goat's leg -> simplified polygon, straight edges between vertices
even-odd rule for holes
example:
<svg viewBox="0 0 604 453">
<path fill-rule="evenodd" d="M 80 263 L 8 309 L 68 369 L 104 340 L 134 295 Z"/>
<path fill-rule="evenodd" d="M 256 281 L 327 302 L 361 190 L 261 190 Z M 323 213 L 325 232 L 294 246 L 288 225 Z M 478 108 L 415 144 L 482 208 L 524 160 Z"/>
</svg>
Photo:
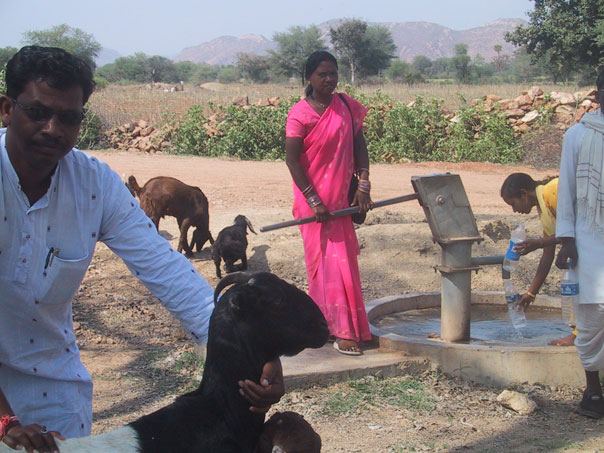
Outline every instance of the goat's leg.
<svg viewBox="0 0 604 453">
<path fill-rule="evenodd" d="M 184 250 L 187 257 L 193 256 L 192 248 L 188 242 L 187 236 L 191 223 L 191 219 L 187 218 L 182 221 L 180 229 L 180 236 L 178 248 L 179 253 Z"/>
<path fill-rule="evenodd" d="M 241 258 L 241 264 L 240 269 L 243 271 L 247 270 L 247 257 L 245 253 Z"/>
</svg>

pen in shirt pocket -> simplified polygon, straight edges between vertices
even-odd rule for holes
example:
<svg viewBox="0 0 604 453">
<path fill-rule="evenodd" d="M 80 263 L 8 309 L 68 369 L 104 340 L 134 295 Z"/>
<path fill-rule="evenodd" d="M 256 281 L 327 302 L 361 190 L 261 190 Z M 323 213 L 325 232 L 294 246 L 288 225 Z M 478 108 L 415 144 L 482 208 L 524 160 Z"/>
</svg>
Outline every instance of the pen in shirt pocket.
<svg viewBox="0 0 604 453">
<path fill-rule="evenodd" d="M 59 252 L 58 248 L 51 247 L 47 255 L 45 262 L 44 269 L 46 270 L 52 263 L 52 259 L 56 256 L 57 256 Z"/>
</svg>

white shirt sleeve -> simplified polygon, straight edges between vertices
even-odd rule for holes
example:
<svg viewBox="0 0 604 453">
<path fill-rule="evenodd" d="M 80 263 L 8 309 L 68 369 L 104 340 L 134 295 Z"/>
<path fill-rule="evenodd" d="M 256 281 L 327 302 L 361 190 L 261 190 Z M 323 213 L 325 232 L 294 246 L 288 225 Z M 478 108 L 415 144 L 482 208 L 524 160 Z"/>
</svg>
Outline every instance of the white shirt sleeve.
<svg viewBox="0 0 604 453">
<path fill-rule="evenodd" d="M 154 224 L 147 216 L 122 182 L 119 176 L 107 167 L 105 175 L 104 207 L 100 235 L 100 239 L 114 252 L 121 257 L 130 270 L 146 287 L 181 323 L 190 333 L 198 344 L 204 343 L 207 339 L 209 319 L 214 307 L 213 300 L 213 290 L 209 284 L 195 269 L 186 257 L 174 250 L 166 240 L 158 234 Z"/>
<path fill-rule="evenodd" d="M 563 140 L 559 181 L 558 190 L 556 220 L 556 237 L 575 237 L 576 191 L 576 171 L 578 154 L 585 131 L 585 127 L 581 124 L 577 124 L 569 129 L 565 134 Z"/>
</svg>

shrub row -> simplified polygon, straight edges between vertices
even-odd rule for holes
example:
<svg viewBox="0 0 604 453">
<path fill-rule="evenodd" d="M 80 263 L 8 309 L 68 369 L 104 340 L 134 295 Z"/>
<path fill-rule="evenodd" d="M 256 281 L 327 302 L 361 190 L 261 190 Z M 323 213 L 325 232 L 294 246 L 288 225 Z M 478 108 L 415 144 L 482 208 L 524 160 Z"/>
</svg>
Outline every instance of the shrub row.
<svg viewBox="0 0 604 453">
<path fill-rule="evenodd" d="M 452 114 L 443 110 L 443 102 L 433 98 L 427 99 L 419 97 L 409 105 L 402 104 L 379 92 L 373 95 L 355 95 L 354 90 L 348 88 L 348 92 L 369 108 L 364 127 L 371 161 L 378 162 L 432 161 L 488 161 L 496 163 L 515 163 L 521 158 L 521 150 L 515 138 L 513 128 L 507 124 L 505 114 L 495 110 L 488 112 L 478 106 L 466 105 L 455 113 L 455 120 L 451 121 Z M 170 138 L 175 153 L 215 156 L 228 156 L 250 160 L 272 160 L 284 157 L 285 141 L 285 124 L 288 111 L 297 99 L 293 97 L 279 102 L 277 107 L 251 106 L 231 106 L 213 105 L 211 117 L 206 116 L 200 106 L 193 106 L 181 120 L 169 119 L 173 132 Z"/>
</svg>

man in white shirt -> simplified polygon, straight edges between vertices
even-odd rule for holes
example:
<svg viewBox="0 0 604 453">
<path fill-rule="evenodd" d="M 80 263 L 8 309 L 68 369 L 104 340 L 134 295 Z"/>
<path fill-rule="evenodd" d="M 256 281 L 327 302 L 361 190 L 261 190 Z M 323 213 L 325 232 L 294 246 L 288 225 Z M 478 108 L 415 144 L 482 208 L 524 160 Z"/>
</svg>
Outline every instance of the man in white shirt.
<svg viewBox="0 0 604 453">
<path fill-rule="evenodd" d="M 174 251 L 166 240 L 161 237 L 116 173 L 105 164 L 73 148 L 84 116 L 83 108 L 94 88 L 92 72 L 82 60 L 60 49 L 29 46 L 20 50 L 6 65 L 6 95 L 0 97 L 0 114 L 6 129 L 0 129 L 0 437 L 11 448 L 20 446 L 41 452 L 58 451 L 53 436 L 77 437 L 89 435 L 92 421 L 92 381 L 81 361 L 73 330 L 71 303 L 92 258 L 97 241 L 102 241 L 125 261 L 127 266 L 181 323 L 198 343 L 204 343 L 213 306 L 213 290 L 183 255 Z M 276 361 L 265 365 L 261 386 L 247 381 L 241 384 L 243 393 L 256 411 L 264 411 L 283 395 L 283 380 L 280 363 Z"/>
<path fill-rule="evenodd" d="M 604 400 L 598 372 L 604 368 L 604 180 L 602 176 L 604 169 L 604 71 L 599 71 L 596 83 L 598 91 L 596 96 L 601 108 L 597 111 L 584 115 L 581 122 L 571 127 L 564 136 L 558 192 L 556 235 L 562 245 L 556 260 L 556 266 L 565 269 L 570 262 L 577 273 L 579 286 L 579 296 L 574 308 L 578 333 L 575 344 L 586 375 L 586 389 L 577 410 L 582 414 L 594 418 L 604 418 Z"/>
</svg>

